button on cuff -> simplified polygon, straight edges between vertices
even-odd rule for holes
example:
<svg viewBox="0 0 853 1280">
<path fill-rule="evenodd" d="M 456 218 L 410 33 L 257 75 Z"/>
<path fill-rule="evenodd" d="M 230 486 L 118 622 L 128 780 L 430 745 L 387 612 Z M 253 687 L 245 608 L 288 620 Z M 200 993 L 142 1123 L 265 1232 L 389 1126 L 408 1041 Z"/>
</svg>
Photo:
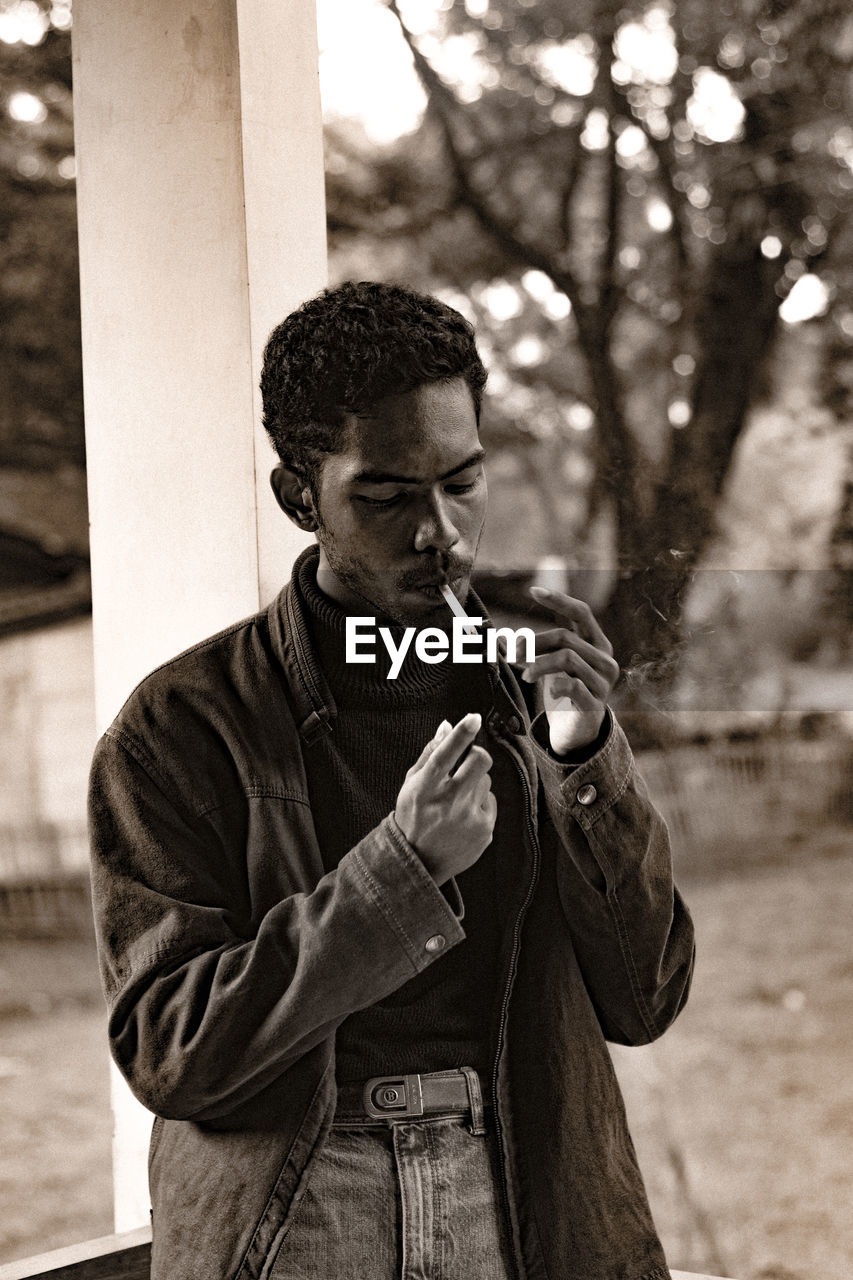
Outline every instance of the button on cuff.
<svg viewBox="0 0 853 1280">
<path fill-rule="evenodd" d="M 442 940 L 441 955 L 466 937 L 460 921 L 445 894 L 428 871 L 414 847 L 410 845 L 391 812 L 375 831 L 368 834 L 351 853 L 357 865 L 362 866 L 366 892 L 381 916 L 394 933 L 414 970 L 419 973 L 436 961 L 440 953 L 427 950 L 426 944 L 430 938 L 440 936 Z"/>
<path fill-rule="evenodd" d="M 425 950 L 432 954 L 436 954 L 444 949 L 446 945 L 446 939 L 444 935 L 440 934 L 436 934 L 427 939 L 425 946 Z"/>
</svg>

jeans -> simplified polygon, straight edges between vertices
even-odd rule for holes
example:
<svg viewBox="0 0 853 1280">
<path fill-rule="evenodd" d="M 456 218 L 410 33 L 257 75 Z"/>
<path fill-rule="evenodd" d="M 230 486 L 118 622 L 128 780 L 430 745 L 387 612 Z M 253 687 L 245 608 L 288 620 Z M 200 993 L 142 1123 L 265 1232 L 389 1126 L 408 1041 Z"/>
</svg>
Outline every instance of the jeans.
<svg viewBox="0 0 853 1280">
<path fill-rule="evenodd" d="M 270 1273 L 270 1280 L 510 1280 L 515 1274 L 500 1191 L 496 1135 L 491 1131 L 471 1133 L 481 1127 L 469 1116 L 430 1116 L 384 1121 L 338 1114 L 312 1169 L 310 1179 Z"/>
</svg>

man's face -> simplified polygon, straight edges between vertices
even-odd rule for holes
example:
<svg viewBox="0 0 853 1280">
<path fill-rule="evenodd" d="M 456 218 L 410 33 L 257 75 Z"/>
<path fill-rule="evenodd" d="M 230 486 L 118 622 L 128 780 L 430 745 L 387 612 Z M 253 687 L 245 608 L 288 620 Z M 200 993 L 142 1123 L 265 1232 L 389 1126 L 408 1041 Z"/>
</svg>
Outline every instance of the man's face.
<svg viewBox="0 0 853 1280">
<path fill-rule="evenodd" d="M 437 589 L 443 572 L 455 593 L 464 602 L 485 518 L 487 492 L 474 405 L 465 379 L 457 378 L 447 382 L 423 384 L 412 392 L 383 399 L 363 415 L 347 415 L 339 450 L 324 460 L 317 487 L 318 539 L 321 547 L 318 586 L 348 609 L 379 614 L 410 625 L 449 621 L 449 612 Z"/>
</svg>

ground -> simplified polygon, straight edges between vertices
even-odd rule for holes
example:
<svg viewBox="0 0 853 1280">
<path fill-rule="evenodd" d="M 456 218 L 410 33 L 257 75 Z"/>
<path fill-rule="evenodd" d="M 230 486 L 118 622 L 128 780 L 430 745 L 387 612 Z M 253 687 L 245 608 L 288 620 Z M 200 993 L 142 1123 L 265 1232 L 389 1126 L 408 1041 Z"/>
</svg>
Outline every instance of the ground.
<svg viewBox="0 0 853 1280">
<path fill-rule="evenodd" d="M 710 864 L 703 875 L 680 875 L 697 927 L 697 969 L 689 1004 L 677 1022 L 661 1040 L 644 1049 L 614 1049 L 636 1143 L 668 1257 L 673 1267 L 750 1280 L 851 1280 L 853 1269 L 853 1079 L 849 1064 L 853 1034 L 853 959 L 850 946 L 850 922 L 853 917 L 853 845 L 849 831 L 825 832 L 788 849 L 758 851 L 720 879 Z"/>
<path fill-rule="evenodd" d="M 850 922 L 853 917 L 853 850 L 849 831 L 831 830 L 780 848 L 775 842 L 745 851 L 739 862 L 723 849 L 677 872 L 697 924 L 699 958 L 689 1007 L 662 1040 L 647 1048 L 613 1050 L 656 1217 L 672 1267 L 748 1280 L 850 1280 L 853 1264 L 853 1074 L 850 1070 L 853 994 Z M 0 1262 L 111 1231 L 108 1081 L 103 1013 L 91 949 L 85 942 L 0 942 L 0 1093 Z"/>
<path fill-rule="evenodd" d="M 112 1232 L 110 1131 L 111 1127 L 105 1008 L 100 992 L 92 943 L 85 941 L 0 941 L 0 1112 L 3 1136 L 0 1145 L 0 1262 Z"/>
</svg>

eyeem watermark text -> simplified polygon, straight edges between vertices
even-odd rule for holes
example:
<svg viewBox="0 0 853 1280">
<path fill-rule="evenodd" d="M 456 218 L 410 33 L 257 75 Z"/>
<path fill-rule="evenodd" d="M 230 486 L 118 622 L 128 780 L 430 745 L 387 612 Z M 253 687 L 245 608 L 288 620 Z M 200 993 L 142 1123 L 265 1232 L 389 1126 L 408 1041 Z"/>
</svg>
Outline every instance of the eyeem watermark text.
<svg viewBox="0 0 853 1280">
<path fill-rule="evenodd" d="M 389 627 L 376 627 L 375 617 L 346 617 L 345 658 L 347 663 L 375 664 L 377 660 L 377 632 L 392 662 L 386 678 L 395 680 L 400 672 L 403 662 L 413 643 L 415 655 L 426 664 L 439 664 L 449 656 L 454 663 L 497 662 L 498 639 L 504 640 L 506 661 L 516 662 L 520 641 L 524 643 L 524 663 L 535 662 L 535 633 L 529 628 L 488 627 L 482 633 L 471 630 L 482 623 L 481 617 L 453 618 L 451 636 L 439 627 L 406 628 L 398 645 Z"/>
</svg>

